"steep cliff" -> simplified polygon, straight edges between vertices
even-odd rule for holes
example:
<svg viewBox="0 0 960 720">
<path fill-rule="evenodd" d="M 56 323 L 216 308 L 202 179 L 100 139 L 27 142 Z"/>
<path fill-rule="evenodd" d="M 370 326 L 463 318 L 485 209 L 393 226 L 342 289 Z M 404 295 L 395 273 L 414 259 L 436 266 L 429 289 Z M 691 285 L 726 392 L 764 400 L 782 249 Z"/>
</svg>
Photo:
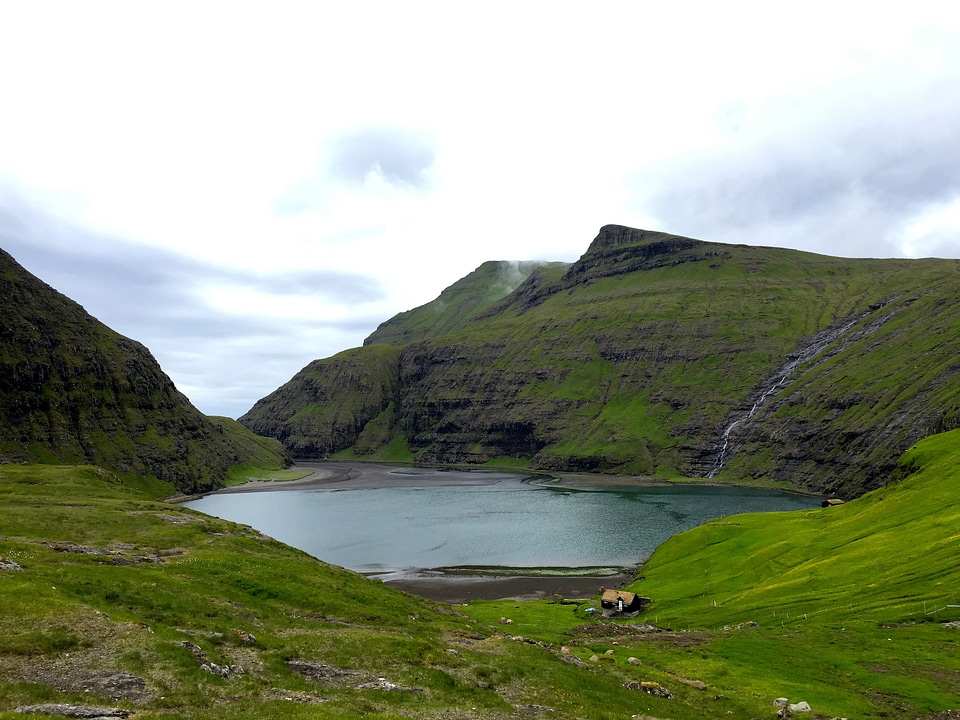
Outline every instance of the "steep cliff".
<svg viewBox="0 0 960 720">
<path fill-rule="evenodd" d="M 120 472 L 151 476 L 173 483 L 185 493 L 208 489 L 219 485 L 232 465 L 256 461 L 284 465 L 287 453 L 277 443 L 254 437 L 230 421 L 211 419 L 198 412 L 176 388 L 144 345 L 116 333 L 85 312 L 82 307 L 27 272 L 8 254 L 0 249 L 0 462 L 52 462 L 97 464 Z"/>
<path fill-rule="evenodd" d="M 953 260 L 889 260 L 841 259 L 782 249 L 719 244 L 617 226 L 606 226 L 578 261 L 561 273 L 533 273 L 508 296 L 443 333 L 403 345 L 391 385 L 390 416 L 379 418 L 377 436 L 408 448 L 410 458 L 422 462 L 525 462 L 536 468 L 724 478 L 764 478 L 852 496 L 883 481 L 902 452 L 919 437 L 957 425 L 960 387 L 955 381 L 960 339 L 948 329 L 960 321 L 960 263 Z M 325 455 L 354 447 L 346 436 L 323 435 L 313 442 Z M 265 432 L 267 419 L 255 409 L 242 421 Z M 307 407 L 308 398 L 288 398 L 287 412 Z M 334 405 L 353 392 L 345 385 L 331 398 Z M 292 414 L 278 413 L 268 420 L 283 427 Z M 349 357 L 363 363 L 365 347 Z"/>
</svg>

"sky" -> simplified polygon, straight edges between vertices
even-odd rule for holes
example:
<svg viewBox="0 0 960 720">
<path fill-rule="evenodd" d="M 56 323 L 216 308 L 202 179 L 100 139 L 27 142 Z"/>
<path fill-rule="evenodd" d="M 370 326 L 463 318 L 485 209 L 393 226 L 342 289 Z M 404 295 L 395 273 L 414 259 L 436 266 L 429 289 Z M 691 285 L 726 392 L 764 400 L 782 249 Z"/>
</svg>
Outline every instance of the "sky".
<svg viewBox="0 0 960 720">
<path fill-rule="evenodd" d="M 282 2 L 59 2 L 0 0 L 0 249 L 112 328 L 145 344 L 184 394 L 205 414 L 238 417 L 312 361 L 360 344 L 382 321 L 422 304 L 487 260 L 577 260 L 603 225 L 615 223 L 720 242 L 785 247 L 844 257 L 960 257 L 960 4 L 953 2 L 602 2 Z"/>
</svg>

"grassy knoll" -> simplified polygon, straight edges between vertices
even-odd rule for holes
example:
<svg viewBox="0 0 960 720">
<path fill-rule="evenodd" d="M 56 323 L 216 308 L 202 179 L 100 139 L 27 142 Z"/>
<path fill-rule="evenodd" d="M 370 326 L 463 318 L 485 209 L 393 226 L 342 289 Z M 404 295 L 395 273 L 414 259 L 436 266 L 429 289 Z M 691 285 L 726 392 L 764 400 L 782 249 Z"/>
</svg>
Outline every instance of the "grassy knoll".
<svg viewBox="0 0 960 720">
<path fill-rule="evenodd" d="M 567 641 L 581 658 L 614 648 L 618 664 L 632 654 L 671 688 L 679 676 L 705 681 L 708 693 L 722 696 L 805 700 L 826 717 L 924 717 L 960 705 L 960 630 L 944 623 L 960 618 L 960 597 L 960 430 L 928 438 L 905 454 L 900 464 L 903 480 L 842 506 L 801 512 L 747 515 L 718 519 L 666 541 L 642 568 L 643 578 L 631 588 L 656 600 L 642 620 L 671 631 L 639 637 L 621 636 L 596 626 L 576 629 L 584 609 L 581 605 L 561 614 L 550 604 L 475 603 L 468 612 L 484 621 L 509 612 L 519 633 L 554 642 Z"/>
</svg>

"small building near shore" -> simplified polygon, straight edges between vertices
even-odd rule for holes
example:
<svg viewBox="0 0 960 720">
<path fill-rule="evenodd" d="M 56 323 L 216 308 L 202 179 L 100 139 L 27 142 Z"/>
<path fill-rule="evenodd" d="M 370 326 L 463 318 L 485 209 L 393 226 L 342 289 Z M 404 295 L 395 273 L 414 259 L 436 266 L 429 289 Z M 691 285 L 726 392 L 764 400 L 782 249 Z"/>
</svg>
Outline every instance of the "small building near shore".
<svg viewBox="0 0 960 720">
<path fill-rule="evenodd" d="M 604 617 L 636 617 L 646 605 L 652 602 L 649 598 L 642 597 L 631 592 L 606 588 L 601 595 L 601 609 Z"/>
<path fill-rule="evenodd" d="M 844 500 L 836 498 L 829 498 L 821 500 L 821 507 L 824 508 L 836 506 L 844 504 Z"/>
</svg>

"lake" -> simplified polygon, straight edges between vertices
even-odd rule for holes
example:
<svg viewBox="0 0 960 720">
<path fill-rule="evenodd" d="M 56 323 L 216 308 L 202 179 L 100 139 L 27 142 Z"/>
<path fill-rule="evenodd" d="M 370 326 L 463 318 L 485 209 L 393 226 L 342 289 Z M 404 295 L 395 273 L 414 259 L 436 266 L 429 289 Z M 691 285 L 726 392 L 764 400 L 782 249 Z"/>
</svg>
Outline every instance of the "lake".
<svg viewBox="0 0 960 720">
<path fill-rule="evenodd" d="M 261 532 L 327 562 L 386 579 L 435 568 L 626 568 L 638 565 L 670 536 L 711 519 L 738 513 L 795 510 L 820 506 L 818 499 L 771 490 L 695 485 L 665 486 L 570 488 L 553 487 L 515 475 L 479 472 L 421 471 L 413 486 L 346 489 L 288 489 L 281 491 L 216 493 L 185 504 L 207 514 L 254 527 Z M 391 470 L 409 483 L 410 468 Z"/>
</svg>

